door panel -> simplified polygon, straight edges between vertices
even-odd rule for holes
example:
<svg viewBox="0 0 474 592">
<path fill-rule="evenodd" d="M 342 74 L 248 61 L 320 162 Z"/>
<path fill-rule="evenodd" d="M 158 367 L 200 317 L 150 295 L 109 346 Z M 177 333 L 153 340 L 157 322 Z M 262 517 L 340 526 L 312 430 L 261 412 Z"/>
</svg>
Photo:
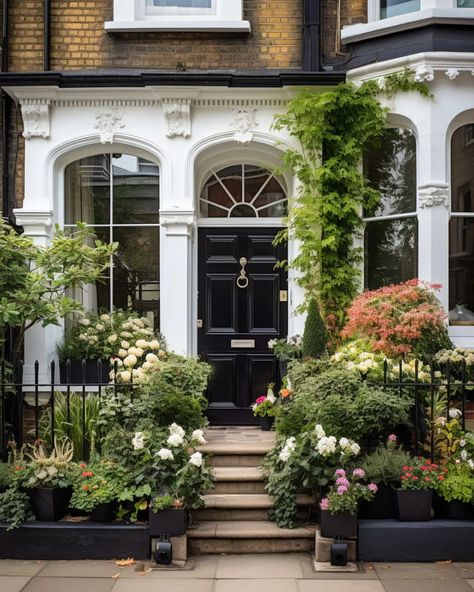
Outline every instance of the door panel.
<svg viewBox="0 0 474 592">
<path fill-rule="evenodd" d="M 267 228 L 201 228 L 199 232 L 198 313 L 203 327 L 198 329 L 198 346 L 200 357 L 211 364 L 212 372 L 207 391 L 209 402 L 208 415 L 212 423 L 229 424 L 245 424 L 256 423 L 249 407 L 257 397 L 265 393 L 267 384 L 278 380 L 276 359 L 268 349 L 268 340 L 287 336 L 287 302 L 280 302 L 280 290 L 287 290 L 287 276 L 285 271 L 274 266 L 279 262 L 287 259 L 286 246 L 273 246 L 273 239 L 279 229 Z M 249 283 L 242 281 L 239 289 L 237 281 L 243 268 Z M 247 261 L 244 269 L 239 261 L 244 257 Z"/>
</svg>

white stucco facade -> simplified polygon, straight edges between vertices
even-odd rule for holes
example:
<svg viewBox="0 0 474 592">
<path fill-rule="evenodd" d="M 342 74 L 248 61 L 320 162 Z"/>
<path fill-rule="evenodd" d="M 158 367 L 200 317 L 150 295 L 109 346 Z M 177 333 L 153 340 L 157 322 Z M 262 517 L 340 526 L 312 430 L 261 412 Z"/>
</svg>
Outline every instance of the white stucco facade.
<svg viewBox="0 0 474 592">
<path fill-rule="evenodd" d="M 264 166 L 271 170 L 282 165 L 282 150 L 293 141 L 289 136 L 272 129 L 275 114 L 283 112 L 291 91 L 283 90 L 150 87 L 141 89 L 62 89 L 54 87 L 19 87 L 8 89 L 9 94 L 21 103 L 25 129 L 25 172 L 24 203 L 15 212 L 17 223 L 39 244 L 48 244 L 55 224 L 64 224 L 64 172 L 67 165 L 81 158 L 105 152 L 131 154 L 142 157 L 160 166 L 160 253 L 160 325 L 170 347 L 177 352 L 192 355 L 197 353 L 197 230 L 198 225 L 281 226 L 283 220 L 272 218 L 248 219 L 199 219 L 198 194 L 211 168 L 242 162 Z M 33 360 L 38 360 L 43 368 L 55 357 L 55 346 L 62 336 L 62 328 L 50 327 L 29 330 L 25 346 L 26 376 L 31 376 Z M 302 333 L 303 319 L 293 313 L 303 297 L 290 271 L 289 284 L 289 334 Z M 295 179 L 282 171 L 290 199 L 296 189 Z M 290 258 L 297 247 L 290 242 Z"/>
</svg>

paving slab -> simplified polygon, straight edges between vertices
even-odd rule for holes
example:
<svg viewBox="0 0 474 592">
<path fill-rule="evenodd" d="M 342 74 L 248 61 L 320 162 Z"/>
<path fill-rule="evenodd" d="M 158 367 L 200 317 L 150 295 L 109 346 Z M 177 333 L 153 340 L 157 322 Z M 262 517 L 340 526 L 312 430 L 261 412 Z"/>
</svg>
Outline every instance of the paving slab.
<svg viewBox="0 0 474 592">
<path fill-rule="evenodd" d="M 461 579 L 457 580 L 429 580 L 431 579 L 419 580 L 394 579 L 390 580 L 384 580 L 383 585 L 386 592 L 472 592 L 472 589 L 466 581 Z"/>
<path fill-rule="evenodd" d="M 0 560 L 0 576 L 33 576 L 40 572 L 44 568 L 47 563 L 46 561 L 30 561 L 8 560 Z"/>
<path fill-rule="evenodd" d="M 115 583 L 115 579 L 109 578 L 79 578 L 57 577 L 35 577 L 23 588 L 22 592 L 106 592 L 110 592 Z"/>
<path fill-rule="evenodd" d="M 217 580 L 214 592 L 298 592 L 297 581 L 293 579 L 276 579 L 256 580 L 235 579 L 231 580 Z"/>
<path fill-rule="evenodd" d="M 474 579 L 469 579 L 465 581 L 468 583 L 474 590 Z"/>
<path fill-rule="evenodd" d="M 41 572 L 41 577 L 65 577 L 69 578 L 73 577 L 82 578 L 109 578 L 115 575 L 125 569 L 131 568 L 121 568 L 116 565 L 114 561 L 80 560 L 75 561 L 49 561 L 44 567 Z"/>
<path fill-rule="evenodd" d="M 313 557 L 309 555 L 302 555 L 300 560 L 302 566 L 304 579 L 311 579 L 326 580 L 329 578 L 332 580 L 352 580 L 356 579 L 365 580 L 378 580 L 375 570 L 369 566 L 359 564 L 359 571 L 352 573 L 343 573 L 345 572 L 326 574 L 328 573 L 321 573 L 315 572 L 313 561 Z"/>
<path fill-rule="evenodd" d="M 460 576 L 464 578 L 470 579 L 474 579 L 474 563 L 468 563 L 461 562 L 457 563 L 453 563 L 453 566 L 460 572 Z"/>
<path fill-rule="evenodd" d="M 434 580 L 438 579 L 445 580 L 457 579 L 461 578 L 460 572 L 453 564 L 445 563 L 372 563 L 379 577 L 383 581 L 392 579 L 427 580 Z"/>
<path fill-rule="evenodd" d="M 112 592 L 156 592 L 160 590 L 164 592 L 213 592 L 214 584 L 214 580 L 205 580 L 187 579 L 173 580 L 163 579 L 158 582 L 156 579 L 149 579 L 145 577 L 139 580 L 135 580 L 118 579 Z M 62 592 L 71 592 L 68 588 Z"/>
<path fill-rule="evenodd" d="M 298 581 L 298 592 L 384 592 L 384 588 L 381 582 L 377 581 L 359 580 L 355 579 L 347 580 L 326 579 L 324 580 L 302 580 Z M 405 589 L 401 588 L 396 592 L 405 592 Z"/>
<path fill-rule="evenodd" d="M 217 567 L 216 576 L 217 580 L 224 579 L 295 579 L 303 577 L 303 572 L 299 556 L 290 554 L 286 555 L 263 555 L 231 555 L 220 558 Z"/>
<path fill-rule="evenodd" d="M 187 561 L 185 567 L 181 569 L 172 568 L 168 570 L 163 568 L 157 569 L 152 569 L 157 565 L 151 562 L 144 564 L 146 569 L 153 568 L 145 574 L 147 575 L 142 575 L 133 568 L 124 568 L 120 573 L 119 580 L 126 579 L 148 579 L 156 581 L 159 580 L 180 580 L 184 579 L 188 580 L 207 579 L 211 580 L 215 577 L 219 556 L 204 556 L 192 559 Z"/>
<path fill-rule="evenodd" d="M 25 576 L 0 576 L 0 591 L 3 592 L 21 592 L 21 591 L 29 581 L 31 577 Z"/>
</svg>

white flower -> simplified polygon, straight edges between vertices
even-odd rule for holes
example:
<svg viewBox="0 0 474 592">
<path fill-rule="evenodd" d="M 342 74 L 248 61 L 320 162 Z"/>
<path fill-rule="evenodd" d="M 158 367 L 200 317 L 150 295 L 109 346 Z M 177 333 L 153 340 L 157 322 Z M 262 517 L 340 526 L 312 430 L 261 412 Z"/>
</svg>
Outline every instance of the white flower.
<svg viewBox="0 0 474 592">
<path fill-rule="evenodd" d="M 341 439 L 340 437 L 339 444 L 342 449 L 344 449 L 350 447 L 350 441 L 346 438 L 342 437 Z"/>
<path fill-rule="evenodd" d="M 203 464 L 203 458 L 201 453 L 199 452 L 194 452 L 190 457 L 190 461 L 189 459 L 190 464 L 191 464 L 197 467 L 201 467 Z"/>
<path fill-rule="evenodd" d="M 336 352 L 332 357 L 333 360 L 337 362 L 338 362 L 342 359 L 343 355 L 342 352 Z"/>
<path fill-rule="evenodd" d="M 172 451 L 166 448 L 162 448 L 157 452 L 157 456 L 159 456 L 161 460 L 173 460 L 174 458 Z"/>
<path fill-rule="evenodd" d="M 149 342 L 143 339 L 138 339 L 135 344 L 137 348 L 145 349 L 149 347 Z"/>
<path fill-rule="evenodd" d="M 125 349 L 120 348 L 118 352 L 118 356 L 122 357 L 120 358 L 124 358 L 128 355 L 128 351 Z"/>
<path fill-rule="evenodd" d="M 117 341 L 118 337 L 116 334 L 111 334 L 107 339 L 107 341 L 111 344 L 115 343 Z"/>
<path fill-rule="evenodd" d="M 123 366 L 123 364 L 122 360 L 116 357 L 112 357 L 110 360 L 112 367 L 116 367 L 115 366 L 116 363 L 117 367 L 119 367 Z"/>
<path fill-rule="evenodd" d="M 80 324 L 87 327 L 88 326 L 91 324 L 90 320 L 86 318 L 83 318 L 78 321 L 79 323 Z"/>
<path fill-rule="evenodd" d="M 468 454 L 466 450 L 465 449 L 461 451 L 460 455 L 462 460 L 465 461 L 467 460 L 468 456 Z"/>
<path fill-rule="evenodd" d="M 351 444 L 350 448 L 352 453 L 356 456 L 359 454 L 361 449 L 359 445 L 355 442 Z"/>
<path fill-rule="evenodd" d="M 135 325 L 139 328 L 144 328 L 145 324 L 143 320 L 144 319 L 133 319 L 132 321 L 134 325 Z"/>
<path fill-rule="evenodd" d="M 149 343 L 149 347 L 154 350 L 159 350 L 160 348 L 160 344 L 157 340 L 153 340 Z"/>
<path fill-rule="evenodd" d="M 320 439 L 326 436 L 326 434 L 323 428 L 320 424 L 317 424 L 315 427 L 315 432 L 318 439 Z"/>
<path fill-rule="evenodd" d="M 293 435 L 292 437 L 288 438 L 285 443 L 285 447 L 289 449 L 290 451 L 294 449 L 296 445 L 296 439 Z"/>
<path fill-rule="evenodd" d="M 182 436 L 176 433 L 173 433 L 168 437 L 167 444 L 172 447 L 176 447 L 182 445 L 184 441 Z"/>
<path fill-rule="evenodd" d="M 465 447 L 466 443 L 466 440 L 462 439 L 461 439 L 459 443 L 460 447 Z"/>
<path fill-rule="evenodd" d="M 104 325 L 103 325 L 99 323 L 99 324 L 96 325 L 96 330 L 99 332 L 103 332 L 105 329 Z"/>
<path fill-rule="evenodd" d="M 120 334 L 121 337 L 128 338 L 132 338 L 133 336 L 133 334 L 127 331 L 122 331 Z"/>
<path fill-rule="evenodd" d="M 452 419 L 457 419 L 462 416 L 462 412 L 458 409 L 454 408 L 451 408 L 449 411 L 449 417 Z"/>
<path fill-rule="evenodd" d="M 153 364 L 159 361 L 158 357 L 154 354 L 152 353 L 150 353 L 146 355 L 146 358 L 145 358 L 148 363 Z"/>
<path fill-rule="evenodd" d="M 318 453 L 322 456 L 328 456 L 336 451 L 337 439 L 333 436 L 328 437 L 324 436 L 318 441 L 317 445 L 317 449 Z"/>
<path fill-rule="evenodd" d="M 467 461 L 469 466 L 472 469 L 470 470 L 474 470 L 474 461 L 471 459 L 470 459 Z"/>
<path fill-rule="evenodd" d="M 269 349 L 273 349 L 277 342 L 277 340 L 273 339 L 272 339 L 268 341 L 268 347 Z"/>
<path fill-rule="evenodd" d="M 128 350 L 128 354 L 130 354 L 140 357 L 142 356 L 144 352 L 143 349 L 136 347 L 130 347 Z"/>
<path fill-rule="evenodd" d="M 101 320 L 105 322 L 110 321 L 111 319 L 110 315 L 106 314 L 102 314 L 100 317 Z"/>
<path fill-rule="evenodd" d="M 179 425 L 175 423 L 173 423 L 173 424 L 169 426 L 169 431 L 171 435 L 175 435 L 174 434 L 178 435 L 182 438 L 184 438 L 185 434 L 185 430 Z"/>
<path fill-rule="evenodd" d="M 207 442 L 204 438 L 204 434 L 203 430 L 199 429 L 192 431 L 191 439 L 199 444 L 204 444 Z"/>
<path fill-rule="evenodd" d="M 124 360 L 123 361 L 124 365 L 128 367 L 131 367 L 137 364 L 137 358 L 135 355 L 131 354 L 131 355 L 126 356 Z"/>
<path fill-rule="evenodd" d="M 276 402 L 276 398 L 272 390 L 270 389 L 269 389 L 266 396 L 267 400 L 272 404 L 273 404 Z"/>
<path fill-rule="evenodd" d="M 153 365 L 152 364 L 148 362 L 144 362 L 142 365 L 142 369 L 145 371 L 151 370 L 153 367 Z"/>
<path fill-rule="evenodd" d="M 132 443 L 134 450 L 140 450 L 144 448 L 144 436 L 143 432 L 136 432 L 133 439 L 132 438 Z"/>
<path fill-rule="evenodd" d="M 123 382 L 130 382 L 131 378 L 131 373 L 128 371 L 123 371 L 118 374 Z"/>
<path fill-rule="evenodd" d="M 130 346 L 129 342 L 125 340 L 122 340 L 120 346 L 121 344 L 121 348 L 128 350 L 128 349 Z"/>
<path fill-rule="evenodd" d="M 83 341 L 88 340 L 88 336 L 84 334 L 80 334 L 79 337 L 79 339 Z"/>
<path fill-rule="evenodd" d="M 289 448 L 285 446 L 281 451 L 279 455 L 279 459 L 284 462 L 287 462 L 290 457 L 291 452 Z"/>
</svg>

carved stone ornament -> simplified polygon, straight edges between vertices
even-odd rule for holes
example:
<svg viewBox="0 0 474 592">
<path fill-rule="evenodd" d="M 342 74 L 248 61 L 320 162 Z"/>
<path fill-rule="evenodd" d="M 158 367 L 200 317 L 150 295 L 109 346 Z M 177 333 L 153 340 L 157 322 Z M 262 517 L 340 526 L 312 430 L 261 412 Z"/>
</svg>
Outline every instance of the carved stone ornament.
<svg viewBox="0 0 474 592">
<path fill-rule="evenodd" d="M 232 110 L 234 117 L 233 121 L 231 125 L 236 131 L 234 135 L 234 138 L 238 143 L 245 144 L 249 143 L 253 138 L 254 131 L 258 124 L 256 120 L 256 114 L 258 109 L 254 108 L 240 107 L 234 107 Z"/>
<path fill-rule="evenodd" d="M 33 102 L 20 105 L 24 124 L 23 138 L 30 139 L 34 137 L 49 138 L 50 134 L 49 101 L 44 102 Z"/>
<path fill-rule="evenodd" d="M 460 73 L 458 69 L 454 68 L 448 68 L 450 69 L 446 70 L 445 75 L 451 80 L 452 80 L 456 79 L 459 75 Z"/>
<path fill-rule="evenodd" d="M 419 82 L 423 82 L 425 81 L 429 82 L 434 80 L 434 70 L 430 66 L 424 65 L 418 67 L 415 72 L 415 78 L 414 76 L 415 81 Z"/>
<path fill-rule="evenodd" d="M 168 99 L 162 101 L 165 116 L 167 121 L 168 129 L 166 136 L 172 138 L 179 136 L 186 138 L 191 136 L 191 99 Z"/>
<path fill-rule="evenodd" d="M 123 116 L 123 109 L 112 106 L 110 107 L 103 107 L 97 110 L 95 115 L 96 121 L 94 128 L 99 130 L 100 140 L 102 144 L 113 143 L 114 139 L 114 134 L 126 125 L 121 121 Z"/>
<path fill-rule="evenodd" d="M 438 206 L 443 206 L 447 208 L 449 205 L 449 186 L 446 184 L 439 184 L 437 185 L 430 185 L 420 186 L 418 189 L 418 196 L 420 208 L 430 208 Z"/>
</svg>

